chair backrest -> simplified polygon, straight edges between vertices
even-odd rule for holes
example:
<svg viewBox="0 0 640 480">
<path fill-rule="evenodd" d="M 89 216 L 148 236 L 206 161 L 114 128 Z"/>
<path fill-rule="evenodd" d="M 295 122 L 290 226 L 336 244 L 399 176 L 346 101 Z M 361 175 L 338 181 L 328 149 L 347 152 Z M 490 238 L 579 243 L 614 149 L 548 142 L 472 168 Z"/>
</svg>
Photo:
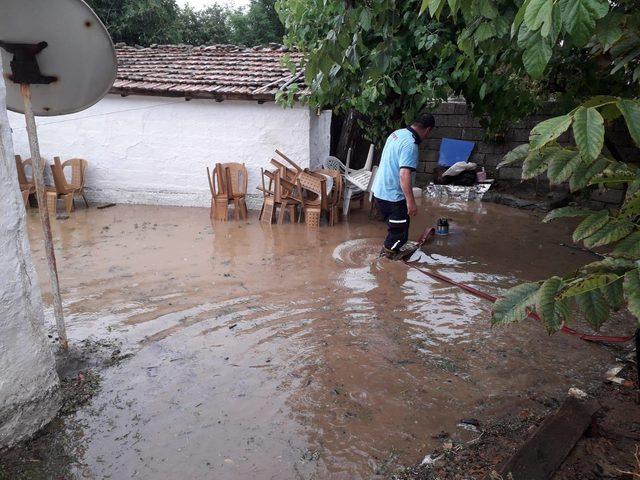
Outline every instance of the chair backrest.
<svg viewBox="0 0 640 480">
<path fill-rule="evenodd" d="M 85 179 L 85 174 L 88 164 L 87 160 L 80 158 L 73 158 L 65 161 L 62 165 L 63 170 L 68 167 L 70 167 L 72 171 L 70 185 L 77 188 L 81 188 L 84 187 Z"/>
<path fill-rule="evenodd" d="M 54 164 L 51 165 L 51 169 L 55 187 L 57 194 L 66 194 L 70 189 L 65 177 L 61 161 L 59 157 L 54 157 Z"/>
<path fill-rule="evenodd" d="M 24 173 L 25 171 L 25 176 L 27 180 L 27 183 L 32 183 L 36 182 L 33 176 L 33 159 L 29 158 L 22 161 L 22 166 Z M 46 159 L 42 158 L 42 167 L 43 173 L 47 162 Z M 31 174 L 31 178 L 30 179 L 27 175 L 27 166 L 29 169 Z"/>
<path fill-rule="evenodd" d="M 18 178 L 19 184 L 24 185 L 30 183 L 27 178 L 26 175 L 23 163 L 20 155 L 15 155 L 15 159 Z"/>
<path fill-rule="evenodd" d="M 323 163 L 324 169 L 328 169 L 338 171 L 343 174 L 346 170 L 346 167 L 341 160 L 336 157 L 332 156 L 328 156 Z"/>
<path fill-rule="evenodd" d="M 333 179 L 333 187 L 331 192 L 327 192 L 329 203 L 332 204 L 339 202 L 343 192 L 343 179 L 342 175 L 339 171 L 331 169 L 318 169 L 313 172 L 329 176 Z"/>
<path fill-rule="evenodd" d="M 243 195 L 247 193 L 248 181 L 248 173 L 245 165 L 241 163 L 229 162 L 231 163 L 226 163 L 220 164 L 222 169 L 224 182 L 224 188 L 223 192 L 228 194 L 229 196 L 238 195 Z"/>
<path fill-rule="evenodd" d="M 375 147 L 374 144 L 370 144 L 366 162 L 364 168 L 364 170 L 371 171 L 372 169 L 374 154 Z"/>
<path fill-rule="evenodd" d="M 475 146 L 475 142 L 447 138 L 443 138 L 441 142 L 438 163 L 439 166 L 444 166 L 449 167 L 458 162 L 467 162 Z"/>
<path fill-rule="evenodd" d="M 297 180 L 300 191 L 299 193 L 302 198 L 303 189 L 315 195 L 316 198 L 303 200 L 303 205 L 316 204 L 322 203 L 324 194 L 325 193 L 322 187 L 322 178 L 318 177 L 307 171 L 302 171 Z"/>
</svg>

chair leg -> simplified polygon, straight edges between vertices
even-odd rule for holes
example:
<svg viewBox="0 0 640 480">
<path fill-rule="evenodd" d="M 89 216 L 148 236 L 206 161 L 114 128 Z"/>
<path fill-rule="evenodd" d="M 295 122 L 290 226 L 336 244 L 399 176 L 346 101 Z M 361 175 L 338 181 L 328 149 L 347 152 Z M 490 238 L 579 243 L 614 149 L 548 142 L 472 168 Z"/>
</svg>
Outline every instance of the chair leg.
<svg viewBox="0 0 640 480">
<path fill-rule="evenodd" d="M 67 214 L 70 214 L 74 209 L 74 196 L 72 192 L 71 194 L 67 194 L 63 196 L 65 207 Z"/>
<path fill-rule="evenodd" d="M 85 194 L 83 190 L 81 193 L 81 194 L 86 207 L 87 208 L 89 208 L 89 205 Z"/>
<path fill-rule="evenodd" d="M 278 213 L 277 224 L 281 226 L 284 222 L 285 213 L 286 213 L 288 206 L 287 204 L 280 204 L 280 209 Z"/>
<path fill-rule="evenodd" d="M 46 192 L 45 205 L 38 205 L 38 208 L 47 208 L 50 217 L 56 218 L 57 204 L 57 194 L 54 192 Z"/>
<path fill-rule="evenodd" d="M 352 194 L 352 190 L 348 187 L 344 194 L 343 211 L 343 215 L 346 216 L 348 215 L 351 198 Z"/>
</svg>

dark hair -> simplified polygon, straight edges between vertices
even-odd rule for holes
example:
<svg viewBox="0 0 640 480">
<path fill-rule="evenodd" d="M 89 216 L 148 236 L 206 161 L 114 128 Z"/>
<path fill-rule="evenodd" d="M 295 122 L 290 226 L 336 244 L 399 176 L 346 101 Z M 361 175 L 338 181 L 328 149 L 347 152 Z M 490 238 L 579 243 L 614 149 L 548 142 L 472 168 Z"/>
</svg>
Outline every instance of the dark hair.
<svg viewBox="0 0 640 480">
<path fill-rule="evenodd" d="M 429 128 L 435 126 L 435 121 L 434 117 L 430 113 L 422 112 L 414 119 L 413 124 L 416 124 L 423 128 Z"/>
</svg>

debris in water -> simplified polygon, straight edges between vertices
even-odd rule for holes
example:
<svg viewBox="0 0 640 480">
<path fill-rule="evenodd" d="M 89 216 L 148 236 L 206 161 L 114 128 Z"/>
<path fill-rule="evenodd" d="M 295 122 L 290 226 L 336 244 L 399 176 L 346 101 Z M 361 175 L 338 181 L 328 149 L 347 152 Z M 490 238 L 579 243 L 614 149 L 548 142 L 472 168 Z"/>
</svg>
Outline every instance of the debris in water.
<svg viewBox="0 0 640 480">
<path fill-rule="evenodd" d="M 99 209 L 104 209 L 116 206 L 116 204 L 114 203 L 109 203 L 101 205 L 100 205 L 95 208 Z"/>
</svg>

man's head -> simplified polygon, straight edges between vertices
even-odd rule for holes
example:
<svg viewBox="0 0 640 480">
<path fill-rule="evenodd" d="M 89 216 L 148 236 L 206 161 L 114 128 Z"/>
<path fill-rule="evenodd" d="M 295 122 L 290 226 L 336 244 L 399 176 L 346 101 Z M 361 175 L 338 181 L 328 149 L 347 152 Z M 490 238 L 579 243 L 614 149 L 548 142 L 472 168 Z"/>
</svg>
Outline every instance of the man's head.
<svg viewBox="0 0 640 480">
<path fill-rule="evenodd" d="M 435 121 L 434 116 L 428 113 L 424 112 L 418 115 L 412 123 L 411 126 L 416 133 L 420 136 L 421 140 L 425 140 L 435 125 Z"/>
</svg>

